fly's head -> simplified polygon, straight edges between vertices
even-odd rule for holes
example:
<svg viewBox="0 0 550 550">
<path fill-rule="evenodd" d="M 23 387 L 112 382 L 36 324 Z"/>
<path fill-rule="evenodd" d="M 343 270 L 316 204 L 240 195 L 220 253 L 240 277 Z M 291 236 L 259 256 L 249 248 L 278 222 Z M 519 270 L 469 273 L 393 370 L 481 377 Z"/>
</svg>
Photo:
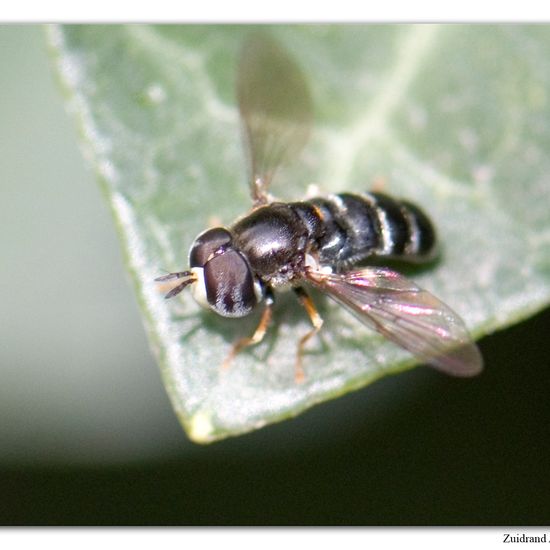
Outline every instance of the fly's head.
<svg viewBox="0 0 550 550">
<path fill-rule="evenodd" d="M 244 254 L 234 246 L 232 234 L 225 228 L 219 227 L 205 231 L 198 236 L 191 247 L 189 255 L 190 271 L 174 273 L 158 278 L 157 281 L 166 281 L 174 279 L 184 279 L 184 281 L 170 291 L 165 297 L 169 298 L 181 292 L 186 286 L 191 285 L 192 294 L 194 298 L 201 306 L 211 309 L 223 317 L 242 317 L 248 315 L 263 298 L 263 288 L 261 282 L 254 274 Z"/>
</svg>

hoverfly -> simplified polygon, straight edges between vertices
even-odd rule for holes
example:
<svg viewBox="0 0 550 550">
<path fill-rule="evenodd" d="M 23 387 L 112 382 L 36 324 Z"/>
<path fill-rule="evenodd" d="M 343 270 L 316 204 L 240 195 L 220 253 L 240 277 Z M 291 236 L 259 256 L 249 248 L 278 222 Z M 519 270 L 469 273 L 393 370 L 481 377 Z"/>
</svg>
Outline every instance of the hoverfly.
<svg viewBox="0 0 550 550">
<path fill-rule="evenodd" d="M 312 102 L 305 78 L 297 65 L 273 39 L 265 35 L 254 35 L 244 44 L 239 67 L 237 93 L 245 146 L 249 156 L 249 177 L 253 209 L 228 228 L 218 227 L 206 230 L 197 237 L 190 249 L 188 270 L 161 276 L 156 281 L 180 281 L 165 297 L 174 297 L 190 284 L 196 302 L 224 317 L 240 317 L 248 315 L 263 301 L 264 309 L 254 335 L 236 341 L 224 364 L 228 364 L 239 351 L 262 340 L 270 323 L 276 290 L 292 289 L 309 316 L 313 327 L 297 342 L 296 379 L 303 380 L 302 359 L 305 345 L 320 329 L 323 322 L 306 289 L 307 285 L 316 288 L 347 308 L 365 324 L 435 368 L 453 376 L 473 376 L 482 370 L 482 359 L 478 348 L 472 341 L 461 318 L 444 303 L 397 272 L 386 267 L 354 267 L 368 259 L 396 259 L 417 263 L 432 260 L 436 250 L 436 233 L 427 215 L 414 204 L 379 193 L 342 193 L 290 203 L 273 201 L 267 191 L 278 168 L 298 153 L 306 142 L 312 118 Z"/>
</svg>

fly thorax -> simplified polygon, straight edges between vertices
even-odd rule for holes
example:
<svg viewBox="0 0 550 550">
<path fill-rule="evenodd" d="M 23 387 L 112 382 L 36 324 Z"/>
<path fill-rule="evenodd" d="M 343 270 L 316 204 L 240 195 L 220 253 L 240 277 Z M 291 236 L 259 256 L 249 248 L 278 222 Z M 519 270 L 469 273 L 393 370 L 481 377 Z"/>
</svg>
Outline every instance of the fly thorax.
<svg viewBox="0 0 550 550">
<path fill-rule="evenodd" d="M 287 204 L 275 203 L 257 209 L 234 225 L 232 229 L 238 249 L 244 254 L 254 271 L 262 281 L 275 287 L 282 286 L 292 281 L 303 266 L 307 238 L 307 234 L 300 219 Z"/>
</svg>

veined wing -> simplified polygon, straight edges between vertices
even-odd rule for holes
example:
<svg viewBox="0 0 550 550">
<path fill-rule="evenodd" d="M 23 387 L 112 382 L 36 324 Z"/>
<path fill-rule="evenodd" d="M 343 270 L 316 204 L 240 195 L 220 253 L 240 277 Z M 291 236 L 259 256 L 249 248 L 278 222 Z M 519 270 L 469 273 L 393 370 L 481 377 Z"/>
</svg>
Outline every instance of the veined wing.
<svg viewBox="0 0 550 550">
<path fill-rule="evenodd" d="M 291 57 L 271 38 L 264 34 L 252 34 L 243 46 L 238 75 L 238 99 L 245 144 L 249 157 L 251 190 L 255 206 L 267 203 L 267 189 L 278 167 L 298 154 L 307 140 L 312 118 L 312 102 L 307 83 L 300 69 Z"/>
<path fill-rule="evenodd" d="M 339 274 L 327 274 L 316 271 L 308 271 L 307 279 L 310 283 L 343 305 L 358 317 L 365 324 L 413 354 L 418 358 L 436 368 L 450 375 L 466 377 L 478 374 L 483 369 L 483 362 L 478 347 L 473 343 L 461 318 L 445 304 L 430 293 L 416 286 L 413 282 L 396 272 L 385 268 L 370 267 L 365 269 Z"/>
</svg>

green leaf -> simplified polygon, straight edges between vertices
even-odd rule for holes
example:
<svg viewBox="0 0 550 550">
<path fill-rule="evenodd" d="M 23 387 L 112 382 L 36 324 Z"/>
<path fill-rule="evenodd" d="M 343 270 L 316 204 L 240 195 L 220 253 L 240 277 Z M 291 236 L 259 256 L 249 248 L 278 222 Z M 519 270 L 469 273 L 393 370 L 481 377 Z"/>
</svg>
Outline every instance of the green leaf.
<svg viewBox="0 0 550 550">
<path fill-rule="evenodd" d="M 307 317 L 287 294 L 277 300 L 273 328 L 261 344 L 240 354 L 227 372 L 219 369 L 234 339 L 253 333 L 259 315 L 239 320 L 223 319 L 198 307 L 187 292 L 168 302 L 152 279 L 168 271 L 187 269 L 187 252 L 195 236 L 215 219 L 228 225 L 250 206 L 234 88 L 236 63 L 240 45 L 251 28 L 240 26 L 53 26 L 49 34 L 69 106 L 80 124 L 85 152 L 94 165 L 114 215 L 155 354 L 176 413 L 193 441 L 206 442 L 248 431 L 294 415 L 311 406 L 413 365 L 409 356 L 364 327 L 341 308 L 313 294 L 326 323 L 320 336 L 312 341 L 305 358 L 306 383 L 297 386 L 294 380 L 296 340 L 310 329 Z M 441 260 L 434 266 L 405 273 L 458 311 L 477 337 L 522 319 L 547 306 L 550 296 L 550 102 L 549 28 L 544 26 L 449 25 L 349 26 L 276 26 L 269 31 L 295 56 L 310 82 L 316 107 L 316 129 L 300 160 L 279 174 L 272 191 L 285 200 L 302 198 L 308 183 L 316 182 L 324 192 L 368 190 L 374 181 L 383 182 L 387 191 L 425 206 L 437 225 L 444 248 Z"/>
</svg>

